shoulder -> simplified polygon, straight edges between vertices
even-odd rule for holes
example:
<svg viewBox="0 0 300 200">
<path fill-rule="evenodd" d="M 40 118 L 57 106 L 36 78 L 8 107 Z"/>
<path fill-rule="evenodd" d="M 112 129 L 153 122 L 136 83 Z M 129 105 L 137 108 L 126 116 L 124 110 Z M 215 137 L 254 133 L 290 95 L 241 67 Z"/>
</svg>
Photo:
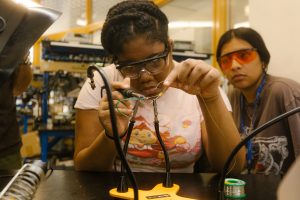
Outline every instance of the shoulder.
<svg viewBox="0 0 300 200">
<path fill-rule="evenodd" d="M 241 95 L 241 91 L 238 89 L 233 87 L 229 90 L 228 94 L 227 94 L 229 99 L 232 104 L 235 102 L 239 101 L 240 95 Z"/>
<path fill-rule="evenodd" d="M 110 65 L 103 67 L 103 69 L 108 76 L 109 79 L 113 81 L 119 81 L 123 79 L 123 78 L 121 74 L 116 68 L 114 64 L 110 64 Z"/>
<path fill-rule="evenodd" d="M 267 79 L 266 88 L 266 98 L 270 100 L 268 101 L 273 101 L 283 105 L 287 107 L 295 107 L 296 105 L 300 105 L 300 84 L 293 80 L 287 78 L 272 76 L 269 75 Z"/>
<path fill-rule="evenodd" d="M 267 80 L 266 88 L 267 88 L 273 93 L 271 94 L 281 95 L 279 94 L 285 95 L 289 94 L 296 97 L 300 97 L 300 84 L 297 82 L 293 80 L 287 78 L 274 76 L 268 75 Z"/>
<path fill-rule="evenodd" d="M 104 84 L 102 78 L 99 73 L 95 72 L 94 71 L 94 76 L 95 86 L 97 87 L 93 88 L 91 87 L 89 78 L 87 78 L 81 89 L 76 102 L 75 107 L 75 108 L 86 109 L 98 109 L 100 100 L 101 100 L 102 90 Z M 111 64 L 113 65 L 109 65 L 102 68 L 105 73 L 106 76 L 109 81 L 119 81 L 123 80 L 122 76 L 119 71 L 115 68 L 115 65 Z"/>
</svg>

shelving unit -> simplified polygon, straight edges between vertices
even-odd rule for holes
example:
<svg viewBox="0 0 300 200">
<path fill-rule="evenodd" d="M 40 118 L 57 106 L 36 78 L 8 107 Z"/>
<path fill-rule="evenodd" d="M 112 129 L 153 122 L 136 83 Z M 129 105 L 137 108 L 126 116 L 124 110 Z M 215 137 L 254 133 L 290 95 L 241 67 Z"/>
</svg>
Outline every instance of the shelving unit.
<svg viewBox="0 0 300 200">
<path fill-rule="evenodd" d="M 49 97 L 50 93 L 49 84 L 52 78 L 52 74 L 59 71 L 59 70 L 67 72 L 82 74 L 83 77 L 85 77 L 86 71 L 89 65 L 94 63 L 105 62 L 105 54 L 102 46 L 94 44 L 89 44 L 71 43 L 59 41 L 51 41 L 47 40 L 40 42 L 42 52 L 38 67 L 38 71 L 42 74 L 43 78 L 43 85 L 44 91 L 42 95 L 42 124 L 39 128 L 39 132 L 41 143 L 41 159 L 47 162 L 49 150 L 60 140 L 66 138 L 74 138 L 74 124 L 60 125 L 53 124 L 53 128 L 47 127 L 47 120 L 53 117 L 49 111 Z"/>
<path fill-rule="evenodd" d="M 172 54 L 174 59 L 178 62 L 182 61 L 189 58 L 196 59 L 205 60 L 210 59 L 211 55 L 212 54 L 204 53 L 196 53 L 191 51 L 179 52 L 173 51 Z"/>
</svg>

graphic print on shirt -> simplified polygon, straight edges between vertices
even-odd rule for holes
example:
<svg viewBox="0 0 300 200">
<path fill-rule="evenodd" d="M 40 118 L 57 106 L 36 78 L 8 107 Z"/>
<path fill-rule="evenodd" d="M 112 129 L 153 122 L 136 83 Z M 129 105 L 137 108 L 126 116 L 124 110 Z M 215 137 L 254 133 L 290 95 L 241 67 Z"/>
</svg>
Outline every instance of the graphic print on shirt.
<svg viewBox="0 0 300 200">
<path fill-rule="evenodd" d="M 165 166 L 164 154 L 157 138 L 155 131 L 153 127 L 153 123 L 150 123 L 143 117 L 139 115 L 136 119 L 136 125 L 133 130 L 130 139 L 128 147 L 128 152 L 127 156 L 131 163 L 140 164 L 147 164 L 156 166 L 161 167 Z M 172 135 L 170 132 L 171 126 L 167 119 L 161 119 L 160 128 L 160 135 L 164 143 L 168 153 L 173 168 L 181 167 L 182 161 L 186 162 L 188 159 L 192 163 L 200 150 L 200 139 L 194 139 L 195 144 L 191 144 L 190 139 L 184 136 L 184 133 L 176 133 Z M 192 128 L 192 121 L 185 119 L 180 124 L 182 130 Z"/>
<path fill-rule="evenodd" d="M 266 174 L 270 173 L 279 174 L 280 172 L 285 159 L 287 158 L 289 153 L 287 148 L 288 144 L 287 139 L 285 136 L 275 136 L 271 137 L 256 137 L 253 141 L 253 145 L 254 157 L 256 161 L 255 169 L 256 173 L 266 173 Z"/>
</svg>

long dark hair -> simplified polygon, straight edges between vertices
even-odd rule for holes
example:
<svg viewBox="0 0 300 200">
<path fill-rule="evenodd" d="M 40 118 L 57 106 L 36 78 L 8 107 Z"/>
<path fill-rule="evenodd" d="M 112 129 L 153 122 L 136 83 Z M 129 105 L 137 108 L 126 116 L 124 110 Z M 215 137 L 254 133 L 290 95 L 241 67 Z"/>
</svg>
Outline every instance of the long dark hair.
<svg viewBox="0 0 300 200">
<path fill-rule="evenodd" d="M 216 55 L 217 59 L 221 56 L 221 51 L 224 45 L 230 41 L 231 39 L 236 38 L 244 40 L 248 42 L 254 48 L 256 48 L 264 67 L 267 67 L 269 63 L 270 59 L 270 54 L 267 48 L 263 39 L 259 33 L 251 28 L 245 27 L 239 27 L 241 28 L 231 29 L 224 33 L 221 37 L 218 44 L 217 49 Z"/>
</svg>

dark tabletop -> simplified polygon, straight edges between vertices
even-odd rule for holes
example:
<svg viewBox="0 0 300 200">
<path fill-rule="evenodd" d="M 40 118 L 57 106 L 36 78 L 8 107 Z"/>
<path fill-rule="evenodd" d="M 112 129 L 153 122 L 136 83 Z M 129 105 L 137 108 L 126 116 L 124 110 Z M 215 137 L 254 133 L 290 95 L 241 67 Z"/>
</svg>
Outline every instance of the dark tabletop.
<svg viewBox="0 0 300 200">
<path fill-rule="evenodd" d="M 34 200 L 93 200 L 112 199 L 109 195 L 109 190 L 116 187 L 119 181 L 119 176 L 117 173 L 105 172 L 101 173 L 91 172 L 78 172 L 71 170 L 55 170 L 49 178 L 43 180 L 37 189 Z M 181 190 L 177 193 L 179 196 L 203 200 L 217 199 L 217 187 L 219 176 L 215 174 L 172 174 L 172 178 L 173 182 L 179 185 Z M 246 188 L 247 200 L 275 200 L 277 188 L 281 178 L 280 176 L 268 175 L 245 175 L 241 176 L 236 176 L 232 178 L 238 178 L 246 181 Z M 164 174 L 158 173 L 135 173 L 135 175 L 139 188 L 143 190 L 149 190 L 159 183 L 163 180 Z M 1 190 L 8 182 L 11 176 L 6 176 L 2 173 L 0 173 L 0 185 Z"/>
</svg>

